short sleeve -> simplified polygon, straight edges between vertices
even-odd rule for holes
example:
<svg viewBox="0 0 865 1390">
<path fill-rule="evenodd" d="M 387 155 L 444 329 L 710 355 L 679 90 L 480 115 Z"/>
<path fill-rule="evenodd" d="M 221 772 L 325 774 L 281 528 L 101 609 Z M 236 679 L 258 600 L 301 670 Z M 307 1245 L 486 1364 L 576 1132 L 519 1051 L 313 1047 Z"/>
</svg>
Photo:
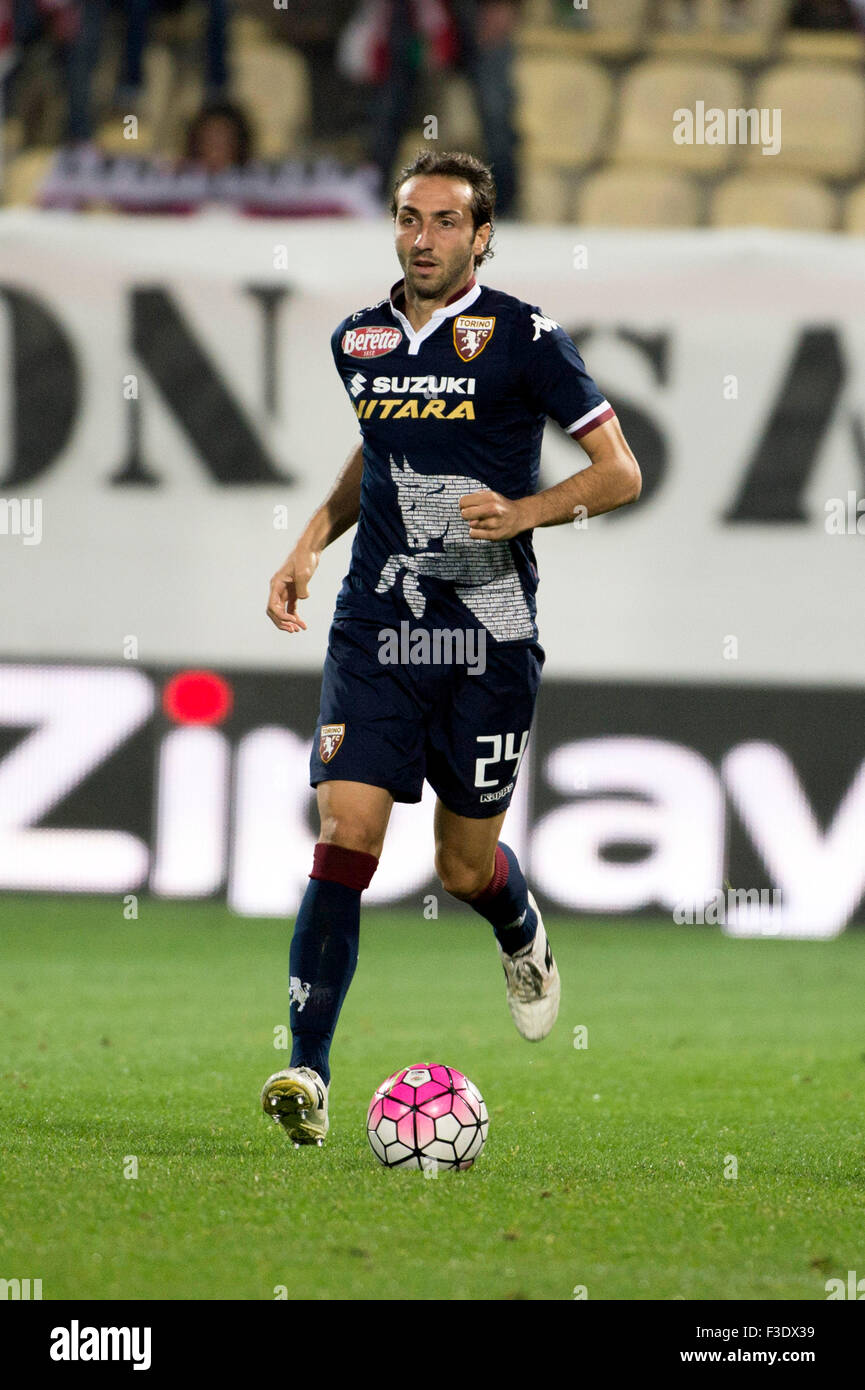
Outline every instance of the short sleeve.
<svg viewBox="0 0 865 1390">
<path fill-rule="evenodd" d="M 336 368 L 339 372 L 342 364 L 342 338 L 347 324 L 347 320 L 343 319 L 332 333 L 331 338 L 331 350 Z"/>
<path fill-rule="evenodd" d="M 533 408 L 549 416 L 574 438 L 579 438 L 614 416 L 614 411 L 589 373 L 572 339 L 555 321 L 545 316 L 539 308 L 526 305 L 518 319 L 518 333 L 525 341 L 518 346 L 523 365 L 522 376 L 528 400 Z"/>
</svg>

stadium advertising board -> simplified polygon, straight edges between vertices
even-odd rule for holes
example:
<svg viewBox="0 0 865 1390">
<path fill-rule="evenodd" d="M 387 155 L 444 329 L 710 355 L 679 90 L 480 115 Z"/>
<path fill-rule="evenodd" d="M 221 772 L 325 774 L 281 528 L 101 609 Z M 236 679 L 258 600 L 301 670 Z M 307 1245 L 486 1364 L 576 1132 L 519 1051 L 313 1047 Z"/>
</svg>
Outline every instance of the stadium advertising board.
<svg viewBox="0 0 865 1390">
<path fill-rule="evenodd" d="M 544 686 L 506 831 L 538 892 L 557 908 L 588 915 L 662 914 L 688 928 L 709 923 L 735 936 L 830 938 L 856 916 L 865 885 L 865 739 L 858 730 L 858 691 L 549 681 Z M 125 666 L 0 664 L 0 722 L 8 747 L 0 766 L 0 889 L 86 892 L 196 899 L 225 895 L 233 910 L 249 917 L 294 914 L 306 884 L 315 839 L 313 795 L 308 786 L 309 749 L 317 720 L 317 678 L 264 672 L 199 672 Z M 367 894 L 371 903 L 417 902 L 438 890 L 432 866 L 432 796 L 427 787 L 422 804 L 396 806 L 378 872 Z M 825 725 L 850 735 L 818 746 L 811 731 Z"/>
</svg>

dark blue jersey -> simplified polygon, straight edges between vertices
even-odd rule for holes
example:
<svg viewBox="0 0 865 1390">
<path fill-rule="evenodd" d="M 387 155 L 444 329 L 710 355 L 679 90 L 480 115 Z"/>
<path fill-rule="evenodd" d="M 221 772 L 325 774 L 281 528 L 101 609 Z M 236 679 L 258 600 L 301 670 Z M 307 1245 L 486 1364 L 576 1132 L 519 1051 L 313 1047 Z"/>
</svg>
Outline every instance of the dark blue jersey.
<svg viewBox="0 0 865 1390">
<path fill-rule="evenodd" d="M 473 282 L 416 333 L 399 307 L 403 302 L 401 281 L 388 298 L 345 319 L 332 336 L 333 357 L 358 418 L 363 438 L 363 470 L 360 511 L 349 570 L 337 600 L 336 616 L 396 627 L 404 619 L 432 628 L 484 627 L 493 643 L 536 641 L 535 596 L 538 578 L 530 531 L 507 541 L 472 540 L 458 508 L 461 495 L 490 488 L 514 500 L 536 492 L 542 436 L 547 415 L 578 439 L 614 415 L 567 334 L 535 306 Z"/>
</svg>

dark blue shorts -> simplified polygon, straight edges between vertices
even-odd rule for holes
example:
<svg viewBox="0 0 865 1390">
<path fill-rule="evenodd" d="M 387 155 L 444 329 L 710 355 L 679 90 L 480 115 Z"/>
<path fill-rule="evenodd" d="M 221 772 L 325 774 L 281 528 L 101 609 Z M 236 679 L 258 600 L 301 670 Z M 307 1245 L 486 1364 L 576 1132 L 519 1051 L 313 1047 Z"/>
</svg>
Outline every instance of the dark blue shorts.
<svg viewBox="0 0 865 1390">
<path fill-rule="evenodd" d="M 310 760 L 310 782 L 313 787 L 326 780 L 356 781 L 387 789 L 397 802 L 420 802 L 425 778 L 448 809 L 461 816 L 489 818 L 508 808 L 530 728 L 545 655 L 539 644 L 497 646 L 489 642 L 484 653 L 485 670 L 470 674 L 472 664 L 480 668 L 477 648 L 467 654 L 473 660 L 446 664 L 447 647 L 440 648 L 441 664 L 434 664 L 433 638 L 425 654 L 421 640 L 412 648 L 405 634 L 397 655 L 429 655 L 429 665 L 403 660 L 381 662 L 380 625 L 337 619 L 332 625 L 323 675 L 319 720 Z"/>
</svg>

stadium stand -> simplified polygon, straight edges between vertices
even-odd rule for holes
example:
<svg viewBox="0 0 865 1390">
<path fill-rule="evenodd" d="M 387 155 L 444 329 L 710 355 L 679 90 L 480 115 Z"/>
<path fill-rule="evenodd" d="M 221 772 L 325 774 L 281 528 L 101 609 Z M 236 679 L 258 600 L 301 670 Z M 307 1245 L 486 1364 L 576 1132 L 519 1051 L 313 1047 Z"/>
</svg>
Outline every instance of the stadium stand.
<svg viewBox="0 0 865 1390">
<path fill-rule="evenodd" d="M 576 219 L 580 224 L 613 227 L 684 227 L 697 225 L 700 205 L 700 196 L 695 184 L 687 175 L 649 170 L 606 168 L 585 179 L 577 200 Z"/>
<path fill-rule="evenodd" d="M 674 113 L 681 109 L 694 111 L 700 102 L 707 109 L 716 107 L 725 111 L 743 105 L 744 90 L 741 77 L 733 66 L 702 60 L 687 61 L 651 59 L 636 65 L 625 74 L 618 95 L 618 129 L 613 143 L 612 158 L 616 163 L 630 163 L 686 172 L 716 172 L 727 168 L 737 157 L 737 147 L 726 144 L 693 143 L 676 145 L 673 138 Z"/>
<path fill-rule="evenodd" d="M 575 169 L 584 167 L 599 157 L 607 131 L 613 104 L 613 83 L 601 65 L 587 59 L 545 56 L 528 53 L 521 58 L 517 70 L 517 79 L 524 163 Z"/>
<path fill-rule="evenodd" d="M 861 73 L 832 64 L 804 61 L 774 65 L 756 83 L 752 103 L 756 107 L 783 111 L 783 146 L 777 162 L 784 172 L 797 172 L 839 179 L 852 178 L 862 173 L 865 162 L 865 85 Z M 746 153 L 750 162 L 761 158 L 760 150 L 752 146 Z"/>
<path fill-rule="evenodd" d="M 865 168 L 865 0 L 605 0 L 578 8 L 569 0 L 522 0 L 515 69 L 519 150 L 519 212 L 528 221 L 632 226 L 751 225 L 832 229 L 862 236 Z M 232 7 L 228 47 L 229 97 L 248 115 L 258 156 L 268 161 L 322 157 L 356 170 L 366 163 L 364 124 L 371 108 L 373 87 L 348 80 L 335 66 L 339 36 L 360 0 L 338 0 L 327 10 L 300 0 L 290 14 L 265 13 L 257 4 L 240 0 Z M 144 58 L 143 85 L 133 106 L 118 104 L 123 38 L 123 5 L 117 1 L 109 8 L 92 81 L 95 145 L 107 155 L 181 160 L 188 126 L 208 95 L 204 50 L 206 7 L 202 0 L 176 0 L 170 12 L 154 14 Z M 3 202 L 37 201 L 52 164 L 50 150 L 63 147 L 67 122 L 57 42 L 47 31 L 13 55 L 0 53 L 0 71 L 12 69 L 3 134 Z M 457 67 L 439 71 L 418 69 L 419 106 L 399 147 L 399 158 L 410 158 L 426 138 L 421 110 L 438 114 L 440 142 L 485 153 L 471 85 Z M 781 153 L 766 157 L 758 140 L 675 141 L 673 112 L 698 110 L 781 112 Z M 138 120 L 133 141 L 123 120 L 132 113 Z M 353 206 L 373 205 L 361 193 Z"/>
<path fill-rule="evenodd" d="M 277 47 L 271 39 L 265 41 L 239 44 L 234 58 L 235 96 L 250 114 L 255 127 L 259 152 L 264 158 L 277 159 L 288 149 L 294 149 L 307 125 L 310 107 L 309 79 L 306 66 L 301 56 L 288 46 Z"/>
<path fill-rule="evenodd" d="M 651 9 L 650 0 L 605 0 L 602 5 L 587 4 L 581 10 L 559 0 L 527 0 L 524 10 L 525 20 L 521 41 L 525 50 L 562 56 L 591 56 L 620 59 L 637 55 L 641 49 Z"/>
<path fill-rule="evenodd" d="M 865 183 L 861 183 L 851 190 L 846 200 L 843 218 L 843 229 L 852 235 L 865 236 Z"/>
<path fill-rule="evenodd" d="M 33 203 L 54 159 L 54 150 L 50 148 L 31 147 L 18 153 L 14 158 L 8 160 L 5 171 L 4 184 L 4 200 L 7 205 L 25 205 Z"/>
<path fill-rule="evenodd" d="M 703 55 L 746 63 L 768 61 L 787 18 L 790 0 L 691 0 L 662 0 L 656 10 L 654 30 L 648 45 L 659 56 L 677 57 Z"/>
<path fill-rule="evenodd" d="M 709 211 L 709 224 L 720 227 L 734 227 L 746 225 L 828 232 L 836 228 L 838 215 L 837 199 L 820 181 L 803 175 L 763 174 L 743 172 L 732 176 L 719 185 L 712 194 Z"/>
</svg>

